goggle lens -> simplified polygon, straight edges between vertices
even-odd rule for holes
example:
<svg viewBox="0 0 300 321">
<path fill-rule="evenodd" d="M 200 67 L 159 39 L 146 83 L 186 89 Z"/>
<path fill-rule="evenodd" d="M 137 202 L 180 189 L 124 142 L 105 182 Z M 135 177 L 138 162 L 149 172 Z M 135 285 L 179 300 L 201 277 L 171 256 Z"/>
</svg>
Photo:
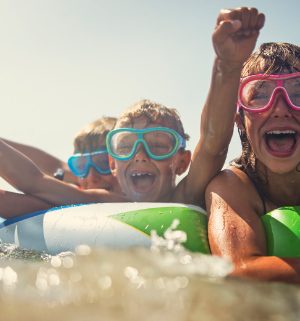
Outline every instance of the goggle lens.
<svg viewBox="0 0 300 321">
<path fill-rule="evenodd" d="M 177 152 L 180 147 L 185 147 L 184 140 L 178 133 L 168 128 L 164 129 L 160 128 L 148 128 L 144 130 L 140 129 L 127 129 L 118 129 L 109 133 L 109 137 L 107 143 L 109 152 L 115 159 L 126 160 L 132 158 L 136 152 L 139 144 L 142 144 L 148 155 L 152 158 L 157 160 L 169 158 Z"/>
<path fill-rule="evenodd" d="M 86 176 L 87 173 L 89 168 L 88 161 L 86 156 L 78 156 L 72 155 L 74 156 L 71 156 L 68 162 L 68 164 L 72 172 L 77 176 Z"/>
<path fill-rule="evenodd" d="M 103 153 L 101 154 L 92 154 L 91 157 L 92 163 L 93 163 L 95 167 L 100 169 L 104 172 L 110 172 L 110 168 L 108 159 L 108 155 L 107 153 Z"/>
<path fill-rule="evenodd" d="M 176 148 L 178 144 L 175 136 L 168 132 L 158 131 L 154 132 L 145 133 L 144 135 L 144 139 L 146 142 L 148 147 L 153 155 L 159 156 L 166 155 L 170 153 Z"/>
<path fill-rule="evenodd" d="M 278 91 L 283 91 L 285 98 L 292 108 L 296 109 L 300 108 L 300 72 L 295 74 L 269 75 L 266 80 L 266 75 L 257 75 L 257 77 L 253 76 L 248 77 L 241 83 L 239 95 L 239 99 L 241 106 L 247 109 L 255 111 L 256 110 L 258 111 L 262 109 L 266 108 L 271 104 L 275 94 Z"/>
<path fill-rule="evenodd" d="M 74 175 L 83 178 L 87 176 L 92 166 L 99 174 L 103 175 L 107 175 L 111 173 L 109 165 L 108 155 L 107 151 L 98 151 L 98 152 L 79 154 L 74 154 L 69 158 L 68 163 L 70 169 Z"/>
</svg>

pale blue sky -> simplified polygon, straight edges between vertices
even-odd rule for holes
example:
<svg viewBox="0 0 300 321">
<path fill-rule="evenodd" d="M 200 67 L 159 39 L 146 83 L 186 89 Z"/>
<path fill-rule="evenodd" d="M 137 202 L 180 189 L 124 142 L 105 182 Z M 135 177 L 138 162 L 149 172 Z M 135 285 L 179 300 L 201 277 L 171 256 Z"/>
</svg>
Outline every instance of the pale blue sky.
<svg viewBox="0 0 300 321">
<path fill-rule="evenodd" d="M 1 136 L 37 146 L 63 159 L 67 159 L 72 150 L 73 135 L 84 125 L 103 115 L 117 116 L 123 109 L 142 98 L 148 98 L 175 108 L 179 111 L 187 131 L 191 137 L 189 147 L 193 149 L 198 138 L 200 112 L 207 93 L 214 54 L 211 42 L 211 36 L 219 9 L 243 6 L 255 6 L 266 15 L 266 23 L 258 43 L 269 41 L 284 41 L 299 44 L 299 15 L 300 3 L 296 0 L 279 1 L 263 0 L 258 1 L 186 0 L 8 0 L 0 0 L 0 104 L 2 109 Z M 240 153 L 239 142 L 235 134 L 229 153 L 229 160 Z"/>
</svg>

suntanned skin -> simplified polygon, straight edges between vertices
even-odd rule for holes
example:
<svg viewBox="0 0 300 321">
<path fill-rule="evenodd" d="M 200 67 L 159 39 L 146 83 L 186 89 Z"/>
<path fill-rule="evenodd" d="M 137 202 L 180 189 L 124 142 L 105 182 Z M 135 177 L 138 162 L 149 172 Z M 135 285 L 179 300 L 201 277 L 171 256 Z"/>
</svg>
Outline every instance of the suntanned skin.
<svg viewBox="0 0 300 321">
<path fill-rule="evenodd" d="M 46 210 L 50 208 L 54 207 L 54 205 L 38 199 L 35 197 L 28 195 L 22 194 L 6 191 L 0 190 L 0 216 L 7 219 L 24 214 L 42 210 Z"/>
<path fill-rule="evenodd" d="M 38 148 L 6 139 L 2 139 L 7 143 L 13 147 L 21 152 L 28 157 L 39 166 L 40 169 L 45 173 L 51 176 L 59 168 L 64 169 L 64 181 L 75 184 L 78 184 L 77 179 L 71 172 L 69 168 L 67 163 L 48 153 Z"/>
<path fill-rule="evenodd" d="M 186 178 L 180 182 L 176 189 L 173 197 L 173 201 L 200 205 L 204 206 L 204 192 L 207 185 L 212 178 L 221 170 L 226 158 L 228 147 L 232 136 L 234 120 L 236 108 L 236 100 L 239 84 L 240 74 L 242 69 L 242 65 L 252 52 L 255 46 L 259 31 L 263 27 L 265 18 L 263 14 L 259 13 L 255 8 L 242 8 L 234 10 L 222 10 L 219 15 L 213 36 L 213 43 L 217 56 L 214 64 L 210 89 L 208 96 L 201 115 L 201 132 L 200 139 L 192 156 L 192 160 L 189 172 Z"/>
<path fill-rule="evenodd" d="M 172 167 L 172 173 L 168 176 L 171 181 L 167 183 L 168 189 L 164 190 L 163 196 L 158 196 L 150 201 L 162 201 L 166 202 L 173 201 L 204 206 L 204 192 L 208 183 L 221 169 L 226 158 L 227 150 L 233 131 L 235 110 L 240 71 L 245 60 L 251 53 L 255 45 L 260 30 L 264 23 L 264 15 L 258 13 L 256 9 L 241 8 L 236 10 L 222 11 L 219 15 L 213 37 L 213 43 L 217 56 L 215 60 L 209 94 L 202 113 L 200 133 L 201 137 L 193 154 L 189 173 L 175 188 L 175 176 L 184 173 L 189 164 L 190 156 L 189 151 L 178 151 L 171 159 L 160 162 L 169 162 Z M 101 190 L 93 190 L 81 191 L 54 179 L 42 173 L 31 161 L 0 140 L 0 174 L 10 183 L 18 189 L 26 193 L 55 204 L 67 204 L 76 203 L 132 201 L 123 195 Z M 118 167 L 120 163 L 112 161 L 113 171 L 118 172 Z M 135 161 L 144 152 L 140 149 L 134 159 Z M 164 163 L 160 163 L 157 167 L 162 167 Z M 166 182 L 161 182 L 161 187 Z M 19 174 L 22 168 L 22 175 Z"/>
<path fill-rule="evenodd" d="M 82 189 L 98 190 L 99 188 L 103 189 L 103 196 L 105 197 L 105 191 L 115 191 L 110 193 L 108 197 L 113 198 L 115 194 L 120 194 L 120 189 L 116 180 L 112 175 L 101 175 L 92 168 L 90 170 L 86 178 L 82 178 L 82 179 L 74 176 L 69 169 L 67 163 L 64 162 L 40 149 L 8 140 L 4 139 L 2 140 L 20 152 L 39 164 L 39 169 L 43 171 L 52 182 L 53 173 L 58 167 L 64 169 L 64 180 L 65 184 L 70 183 L 72 184 L 72 191 L 78 189 L 77 184 Z M 0 191 L 0 216 L 7 219 L 15 216 L 19 216 L 24 214 L 47 209 L 54 207 L 56 205 L 63 205 L 56 202 L 52 202 L 47 199 L 45 200 L 40 199 L 38 195 L 34 195 L 16 193 L 4 191 Z M 99 139 L 99 147 L 97 148 L 105 147 L 105 140 L 101 136 Z M 98 201 L 98 194 L 97 198 L 91 197 L 88 199 L 95 199 L 92 202 Z M 91 192 L 92 195 L 96 193 Z"/>
<path fill-rule="evenodd" d="M 265 232 L 260 218 L 263 214 L 263 204 L 253 184 L 244 172 L 238 169 L 231 167 L 217 176 L 208 186 L 206 191 L 207 207 L 209 213 L 209 241 L 211 250 L 213 254 L 228 257 L 235 263 L 235 270 L 231 275 L 249 277 L 269 281 L 282 281 L 294 283 L 300 283 L 300 259 L 296 258 L 287 259 L 271 256 L 267 256 L 267 249 Z M 267 202 L 267 211 L 270 211 L 281 206 L 300 204 L 299 194 L 300 186 L 300 173 L 295 171 L 288 174 L 282 179 L 279 175 L 273 174 L 270 182 L 271 187 L 270 190 L 270 199 L 277 199 L 276 203 L 271 201 Z M 288 192 L 286 186 L 290 186 L 290 190 Z M 280 198 L 275 196 L 281 194 Z"/>
<path fill-rule="evenodd" d="M 76 203 L 109 202 L 125 201 L 121 194 L 101 189 L 80 190 L 71 184 L 60 181 L 44 173 L 27 157 L 18 151 L 2 141 L 0 141 L 0 171 L 2 176 L 6 181 L 19 190 L 25 193 L 36 197 L 45 201 L 56 205 L 60 205 Z M 23 170 L 19 172 L 20 168 Z"/>
<path fill-rule="evenodd" d="M 76 177 L 70 170 L 67 163 L 52 155 L 38 148 L 6 139 L 2 140 L 16 149 L 31 159 L 34 163 L 38 165 L 39 169 L 46 174 L 52 176 L 57 169 L 60 168 L 64 171 L 64 176 L 63 181 L 69 183 L 80 186 L 80 188 L 85 189 L 95 189 L 102 188 L 107 190 L 111 190 L 120 191 L 115 178 L 110 175 L 100 175 L 95 169 L 91 168 L 87 176 L 83 178 Z M 97 145 L 93 146 L 92 152 L 102 148 L 106 148 L 105 139 L 105 135 L 99 135 Z"/>
<path fill-rule="evenodd" d="M 261 216 L 265 214 L 262 201 L 254 185 L 245 173 L 234 167 L 230 167 L 222 172 L 211 181 L 206 191 L 206 201 L 209 214 L 209 222 L 208 231 L 211 250 L 213 254 L 229 257 L 235 264 L 235 269 L 232 275 L 253 278 L 268 281 L 281 281 L 293 283 L 300 283 L 300 258 L 283 258 L 272 256 L 267 256 L 267 248 L 265 231 L 261 221 Z M 299 170 L 300 150 L 299 137 L 293 152 L 287 157 L 276 157 L 269 152 L 264 142 L 264 134 L 266 130 L 291 128 L 300 135 L 300 112 L 290 108 L 280 92 L 276 98 L 270 110 L 257 114 L 246 112 L 244 122 L 247 135 L 257 159 L 257 173 L 260 177 L 264 177 L 267 182 L 264 186 L 265 202 L 267 212 L 283 206 L 295 206 L 300 205 L 300 174 Z M 239 127 L 243 123 L 237 118 Z"/>
</svg>

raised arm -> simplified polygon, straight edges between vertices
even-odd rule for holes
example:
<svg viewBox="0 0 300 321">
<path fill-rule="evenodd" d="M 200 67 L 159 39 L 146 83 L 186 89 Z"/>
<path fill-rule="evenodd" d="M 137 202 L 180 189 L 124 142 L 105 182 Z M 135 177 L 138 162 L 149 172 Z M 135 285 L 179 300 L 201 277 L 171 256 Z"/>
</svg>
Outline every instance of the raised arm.
<svg viewBox="0 0 300 321">
<path fill-rule="evenodd" d="M 223 171 L 211 181 L 206 190 L 206 200 L 209 220 L 208 229 L 209 241 L 212 254 L 223 256 L 231 259 L 235 265 L 235 269 L 231 275 L 252 278 L 268 281 L 281 281 L 293 283 L 300 283 L 300 259 L 296 258 L 283 258 L 272 256 L 267 256 L 267 249 L 265 231 L 258 213 L 262 211 L 262 203 L 253 185 L 245 174 L 237 169 L 233 169 Z"/>
<path fill-rule="evenodd" d="M 204 194 L 205 188 L 209 182 L 223 167 L 226 157 L 228 148 L 233 132 L 240 75 L 243 64 L 252 52 L 255 46 L 259 31 L 263 27 L 264 21 L 264 15 L 260 13 L 254 8 L 241 8 L 233 10 L 224 10 L 220 12 L 212 39 L 216 55 L 212 72 L 211 82 L 209 92 L 201 114 L 200 139 L 192 156 L 192 160 L 189 173 L 185 180 L 180 184 L 184 186 L 185 194 L 185 201 L 195 204 L 199 203 L 204 207 Z"/>
<path fill-rule="evenodd" d="M 77 178 L 73 175 L 69 169 L 67 163 L 48 153 L 38 148 L 29 145 L 23 144 L 6 139 L 2 139 L 7 143 L 31 159 L 35 163 L 36 163 L 43 172 L 48 175 L 52 176 L 55 171 L 60 167 L 64 172 L 64 181 L 72 183 L 77 185 Z"/>
<path fill-rule="evenodd" d="M 122 195 L 104 190 L 81 190 L 70 184 L 58 180 L 44 173 L 27 157 L 6 143 L 2 140 L 0 140 L 0 175 L 9 183 L 17 189 L 25 193 L 41 199 L 54 205 L 60 205 L 78 203 L 101 202 L 110 202 L 125 201 Z"/>
</svg>

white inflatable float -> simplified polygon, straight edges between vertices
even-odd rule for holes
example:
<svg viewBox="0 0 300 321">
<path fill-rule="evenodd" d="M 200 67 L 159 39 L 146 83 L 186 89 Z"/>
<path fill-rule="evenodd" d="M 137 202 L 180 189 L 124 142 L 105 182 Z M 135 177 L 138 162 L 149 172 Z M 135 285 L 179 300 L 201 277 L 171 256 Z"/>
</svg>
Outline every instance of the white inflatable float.
<svg viewBox="0 0 300 321">
<path fill-rule="evenodd" d="M 2 242 L 15 244 L 21 247 L 45 252 L 51 254 L 55 254 L 65 251 L 72 251 L 79 245 L 84 244 L 93 247 L 109 247 L 117 249 L 139 246 L 147 247 L 151 246 L 151 231 L 155 230 L 158 236 L 163 236 L 167 229 L 171 226 L 176 218 L 179 222 L 176 229 L 186 232 L 187 240 L 183 245 L 188 249 L 195 252 L 210 253 L 207 238 L 207 219 L 205 211 L 199 207 L 170 203 L 104 203 L 102 204 L 84 204 L 60 207 L 24 215 L 20 217 L 7 220 L 0 224 L 0 238 Z"/>
</svg>

